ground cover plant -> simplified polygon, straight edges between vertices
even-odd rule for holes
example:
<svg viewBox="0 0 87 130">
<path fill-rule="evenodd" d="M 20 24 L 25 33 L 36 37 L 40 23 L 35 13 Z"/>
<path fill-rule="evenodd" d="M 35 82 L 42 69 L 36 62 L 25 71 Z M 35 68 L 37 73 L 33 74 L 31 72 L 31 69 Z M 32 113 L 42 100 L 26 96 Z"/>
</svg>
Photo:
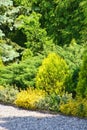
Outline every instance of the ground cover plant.
<svg viewBox="0 0 87 130">
<path fill-rule="evenodd" d="M 0 103 L 9 104 L 15 105 L 14 104 L 14 102 L 16 98 L 16 96 L 18 93 L 19 92 L 17 88 L 12 86 L 6 85 L 4 86 L 0 86 Z"/>
</svg>

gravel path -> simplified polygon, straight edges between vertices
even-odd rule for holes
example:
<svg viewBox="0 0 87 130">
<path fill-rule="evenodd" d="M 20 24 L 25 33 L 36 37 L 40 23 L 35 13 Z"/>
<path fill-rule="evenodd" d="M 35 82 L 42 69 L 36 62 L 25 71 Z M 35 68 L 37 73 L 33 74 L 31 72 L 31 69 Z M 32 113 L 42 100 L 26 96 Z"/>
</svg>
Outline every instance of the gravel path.
<svg viewBox="0 0 87 130">
<path fill-rule="evenodd" d="M 24 110 L 19 108 L 17 108 L 10 106 L 0 105 L 0 130 L 87 130 L 87 120 L 83 119 L 75 118 L 76 117 L 71 117 L 59 115 L 60 114 L 55 115 L 44 113 L 37 112 L 33 111 Z"/>
</svg>

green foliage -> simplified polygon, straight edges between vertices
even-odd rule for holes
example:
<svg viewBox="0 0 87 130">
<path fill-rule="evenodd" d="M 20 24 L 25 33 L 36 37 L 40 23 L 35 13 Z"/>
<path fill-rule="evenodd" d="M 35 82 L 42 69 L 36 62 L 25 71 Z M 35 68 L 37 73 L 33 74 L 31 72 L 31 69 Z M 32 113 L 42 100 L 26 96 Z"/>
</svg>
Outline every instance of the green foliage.
<svg viewBox="0 0 87 130">
<path fill-rule="evenodd" d="M 72 72 L 73 73 L 69 72 L 68 78 L 67 76 L 65 83 L 66 88 L 65 91 L 69 92 L 67 93 L 72 93 L 73 98 L 77 97 L 76 96 L 76 89 L 78 81 L 79 73 L 79 68 L 75 68 L 77 69 Z"/>
<path fill-rule="evenodd" d="M 69 46 L 59 47 L 61 46 L 55 46 L 54 52 L 55 52 L 65 60 L 69 68 L 69 74 L 66 80 L 66 84 L 65 82 L 66 87 L 66 91 L 68 91 L 68 92 L 73 94 L 74 97 L 76 93 L 76 89 L 75 91 L 78 81 L 78 75 L 80 67 L 82 63 L 82 57 L 85 46 L 83 45 L 81 45 L 77 44 L 75 39 L 72 39 L 72 40 Z"/>
<path fill-rule="evenodd" d="M 27 38 L 27 42 L 25 43 L 27 48 L 29 48 L 34 54 L 35 55 L 42 52 L 44 49 L 44 45 L 47 44 L 48 40 L 49 42 L 49 37 L 48 39 L 46 30 L 41 28 L 40 25 L 39 18 L 40 20 L 41 14 L 38 14 L 34 12 L 33 12 L 28 16 L 20 15 L 18 19 L 16 20 L 22 24 L 19 24 L 18 26 L 19 30 L 23 30 L 22 31 L 26 37 Z"/>
<path fill-rule="evenodd" d="M 79 75 L 79 79 L 76 91 L 79 96 L 83 97 L 87 97 L 87 46 L 86 48 L 83 55 L 83 61 L 80 71 Z"/>
<path fill-rule="evenodd" d="M 86 33 L 86 25 L 84 21 L 84 20 L 86 21 L 85 17 L 87 17 L 85 11 L 87 8 L 86 4 L 87 6 L 86 0 L 78 0 L 80 1 L 72 0 L 62 0 L 55 1 L 57 0 L 51 1 L 43 0 L 41 1 L 37 0 L 37 2 L 35 3 L 33 3 L 33 7 L 35 10 L 36 11 L 42 14 L 41 20 L 42 26 L 43 27 L 47 29 L 48 35 L 52 36 L 54 40 L 55 43 L 58 44 L 62 45 L 69 44 L 72 38 L 75 38 L 78 43 L 80 43 L 82 42 L 82 38 L 80 38 L 85 36 L 81 33 L 83 30 L 85 35 Z M 84 6 L 82 8 L 80 5 L 81 3 L 86 3 L 82 5 Z M 86 41 L 83 38 L 84 42 Z M 38 8 L 38 10 L 35 9 Z"/>
<path fill-rule="evenodd" d="M 83 21 L 81 21 L 82 25 L 82 28 L 80 32 L 81 41 L 84 43 L 86 43 L 87 41 L 87 27 L 86 29 L 87 23 L 87 1 L 85 0 L 81 0 L 80 5 L 79 4 L 81 11 L 81 12 L 83 15 Z"/>
<path fill-rule="evenodd" d="M 1 57 L 4 64 L 7 65 L 10 63 L 16 62 L 20 61 L 18 60 L 21 59 L 21 53 L 23 50 L 24 49 L 17 44 L 12 42 L 11 40 L 15 41 L 14 39 L 16 38 L 17 39 L 16 35 L 15 37 L 16 33 L 17 32 L 18 32 L 15 25 L 15 20 L 21 13 L 25 13 L 22 11 L 22 7 L 13 7 L 13 1 L 9 0 L 5 1 L 7 0 L 4 0 L 4 2 L 1 0 L 0 3 L 0 40 L 1 38 L 0 43 L 0 57 Z M 21 41 L 20 38 L 22 39 L 24 38 L 19 37 L 19 41 Z"/>
<path fill-rule="evenodd" d="M 33 109 L 33 110 L 37 109 L 36 105 L 39 101 L 45 97 L 45 92 L 41 90 L 34 89 L 28 88 L 27 90 L 23 90 L 20 92 L 19 92 L 15 101 L 15 104 L 20 107 L 28 109 Z"/>
<path fill-rule="evenodd" d="M 16 100 L 16 96 L 18 93 L 18 89 L 17 88 L 12 86 L 7 85 L 2 89 L 0 89 L 0 101 L 1 103 L 10 104 L 14 104 L 15 98 Z"/>
<path fill-rule="evenodd" d="M 44 90 L 49 93 L 53 93 L 53 92 L 58 94 L 62 94 L 63 91 L 64 93 L 65 88 L 64 83 L 68 73 L 68 67 L 65 61 L 60 57 L 54 53 L 50 54 L 49 53 L 48 57 L 43 60 L 42 65 L 43 66 L 40 66 L 39 70 L 36 77 L 36 84 L 37 88 L 43 89 Z"/>
<path fill-rule="evenodd" d="M 67 115 L 71 115 L 81 117 L 87 117 L 87 99 L 85 98 L 84 100 L 80 98 L 74 100 L 72 99 L 71 99 L 66 103 L 62 103 L 60 106 L 60 112 L 61 112 Z"/>
<path fill-rule="evenodd" d="M 72 94 L 65 93 L 65 94 L 62 95 L 62 96 L 54 94 L 44 96 L 46 97 L 42 99 L 36 104 L 38 109 L 43 110 L 51 111 L 58 112 L 60 111 L 60 105 L 64 103 L 66 103 L 70 100 L 72 99 Z"/>
<path fill-rule="evenodd" d="M 30 0 L 13 0 L 14 4 L 14 5 L 19 6 L 17 5 L 21 6 L 19 5 L 31 7 L 32 3 L 33 0 L 32 1 Z"/>
<path fill-rule="evenodd" d="M 29 57 L 29 59 L 23 61 L 18 64 L 15 64 L 8 66 L 0 68 L 0 84 L 8 84 L 15 85 L 20 88 L 22 88 L 22 89 L 27 87 L 30 86 L 35 86 L 35 78 L 37 71 L 38 67 L 41 65 L 42 57 Z"/>
<path fill-rule="evenodd" d="M 47 95 L 47 93 L 45 91 L 36 89 L 27 88 L 27 90 L 23 90 L 20 92 L 19 92 L 15 101 L 15 103 L 17 106 L 29 109 L 34 109 L 34 110 L 36 109 L 41 110 L 45 110 L 58 112 L 60 111 L 59 109 L 61 104 L 67 103 L 68 101 L 72 99 L 72 95 L 71 94 L 67 94 L 67 93 L 61 96 L 55 94 Z"/>
<path fill-rule="evenodd" d="M 30 59 L 28 58 L 34 55 L 33 54 L 32 51 L 28 48 L 23 51 L 22 60 Z"/>
<path fill-rule="evenodd" d="M 8 38 L 14 41 L 16 41 L 17 41 L 17 42 L 19 45 L 20 41 L 23 45 L 23 41 L 21 40 L 25 40 L 25 37 L 24 36 L 20 36 L 20 38 L 19 36 L 19 34 L 18 36 L 17 38 L 16 34 L 17 36 L 18 32 L 18 31 L 15 25 L 16 23 L 16 18 L 20 15 L 22 14 L 20 13 L 24 14 L 25 10 L 24 8 L 20 6 L 14 7 L 13 5 L 13 1 L 9 0 L 7 1 L 5 0 L 4 2 L 1 0 L 0 3 L 1 3 L 0 6 L 0 39 L 4 38 L 2 39 L 4 39 Z M 19 43 L 18 40 L 17 40 L 18 38 L 19 37 L 19 39 Z M 15 38 L 17 39 L 15 40 L 14 40 Z"/>
<path fill-rule="evenodd" d="M 2 60 L 4 64 L 7 64 L 12 62 L 16 62 L 20 55 L 20 53 L 18 53 L 18 50 L 22 50 L 21 47 L 20 47 L 14 43 L 7 39 L 5 40 L 0 40 L 0 55 Z"/>
<path fill-rule="evenodd" d="M 0 28 L 4 34 L 4 35 L 8 36 L 8 33 L 12 31 L 14 27 L 14 25 L 13 27 L 16 17 L 19 15 L 20 7 L 15 8 L 14 9 L 13 4 L 8 3 L 11 2 L 11 3 L 13 2 L 9 0 L 9 2 L 6 1 L 1 3 L 4 3 L 0 5 L 1 10 L 0 17 Z M 3 4 L 7 3 L 6 4 L 6 5 Z"/>
<path fill-rule="evenodd" d="M 75 39 L 72 39 L 72 40 L 69 46 L 59 47 L 61 46 L 56 46 L 56 51 L 58 54 L 59 55 L 63 58 L 64 58 L 69 67 L 70 71 L 72 72 L 78 68 L 79 68 L 82 62 L 82 57 L 84 49 L 84 45 L 81 45 L 77 44 Z"/>
<path fill-rule="evenodd" d="M 38 109 L 42 110 L 53 111 L 58 112 L 59 110 L 59 106 L 61 98 L 59 95 L 51 94 L 52 95 L 48 95 L 44 98 L 39 101 L 36 105 Z"/>
<path fill-rule="evenodd" d="M 43 0 L 0 0 L 0 85 L 3 86 L 6 84 L 12 85 L 24 89 L 29 86 L 34 87 L 45 90 L 46 92 L 50 94 L 43 99 L 39 100 L 35 107 L 42 109 L 50 110 L 55 111 L 59 111 L 59 107 L 61 106 L 61 112 L 74 115 L 80 115 L 82 116 L 87 115 L 87 105 L 84 104 L 86 99 L 80 103 L 76 100 L 71 99 L 66 94 L 64 97 L 64 91 L 71 93 L 74 98 L 78 95 L 83 98 L 87 97 L 87 80 L 86 82 L 87 77 L 86 73 L 87 69 L 86 62 L 87 64 L 87 49 L 85 50 L 83 58 L 83 64 L 82 61 L 82 56 L 87 40 L 87 0 L 55 0 L 51 1 Z M 10 90 L 10 86 L 4 90 L 1 86 L 3 101 L 1 97 L 2 102 L 7 101 L 12 102 L 9 96 Z M 8 94 L 6 101 L 3 93 Z M 65 105 L 64 108 L 62 106 Z M 61 96 L 57 95 L 60 94 Z M 80 68 L 81 65 L 81 70 Z M 31 91 L 34 92 L 36 91 Z M 41 65 L 42 62 L 42 66 Z"/>
</svg>

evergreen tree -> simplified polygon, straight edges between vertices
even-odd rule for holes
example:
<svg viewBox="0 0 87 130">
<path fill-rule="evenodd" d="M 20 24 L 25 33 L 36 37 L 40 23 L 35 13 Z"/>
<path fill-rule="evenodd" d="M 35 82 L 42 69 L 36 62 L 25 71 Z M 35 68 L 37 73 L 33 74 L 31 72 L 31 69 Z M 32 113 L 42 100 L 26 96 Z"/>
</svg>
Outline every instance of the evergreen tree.
<svg viewBox="0 0 87 130">
<path fill-rule="evenodd" d="M 83 61 L 83 62 L 79 75 L 79 80 L 76 91 L 78 95 L 84 98 L 85 97 L 87 97 L 87 46 L 84 52 Z"/>
<path fill-rule="evenodd" d="M 65 90 L 64 83 L 68 73 L 68 67 L 65 61 L 61 57 L 54 53 L 50 53 L 47 58 L 44 59 L 42 63 L 42 66 L 40 66 L 39 70 L 36 77 L 36 84 L 37 88 L 38 88 L 45 90 L 47 93 L 52 94 L 50 93 L 62 94 Z"/>
</svg>

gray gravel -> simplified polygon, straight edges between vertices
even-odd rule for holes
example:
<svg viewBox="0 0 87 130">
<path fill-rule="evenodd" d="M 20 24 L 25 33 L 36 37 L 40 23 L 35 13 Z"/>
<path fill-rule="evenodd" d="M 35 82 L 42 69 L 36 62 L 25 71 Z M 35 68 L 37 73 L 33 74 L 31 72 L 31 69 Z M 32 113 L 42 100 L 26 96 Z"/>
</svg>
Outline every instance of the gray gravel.
<svg viewBox="0 0 87 130">
<path fill-rule="evenodd" d="M 57 115 L 50 114 L 37 112 L 33 111 L 24 110 L 19 108 L 17 108 L 10 106 L 0 105 L 0 130 L 87 130 L 87 120 L 85 119 L 80 119 L 78 118 L 65 116 L 57 114 Z"/>
</svg>

